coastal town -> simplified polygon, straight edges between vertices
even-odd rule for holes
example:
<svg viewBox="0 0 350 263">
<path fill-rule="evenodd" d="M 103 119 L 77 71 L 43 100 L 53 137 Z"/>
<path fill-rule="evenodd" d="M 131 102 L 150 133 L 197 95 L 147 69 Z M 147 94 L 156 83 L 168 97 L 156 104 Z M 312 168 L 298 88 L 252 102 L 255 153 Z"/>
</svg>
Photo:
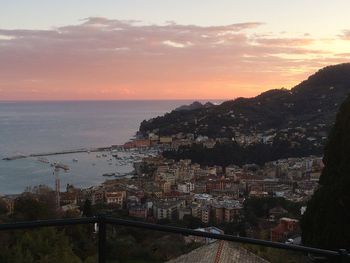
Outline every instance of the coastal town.
<svg viewBox="0 0 350 263">
<path fill-rule="evenodd" d="M 110 1 L 9 1 L 3 0 L 0 7 L 0 263 L 341 263 L 350 262 L 350 1 L 342 0 L 328 1 L 227 1 L 166 1 L 162 0 Z"/>
<path fill-rule="evenodd" d="M 322 158 L 318 156 L 281 159 L 266 163 L 262 166 L 253 163 L 240 166 L 231 164 L 225 167 L 219 166 L 203 166 L 186 159 L 177 161 L 163 157 L 161 152 L 168 151 L 173 151 L 184 145 L 199 144 L 209 149 L 226 140 L 222 138 L 211 139 L 205 136 L 195 136 L 191 134 L 161 137 L 151 132 L 147 138 L 136 138 L 122 145 L 106 148 L 100 158 L 118 158 L 117 151 L 132 152 L 131 157 L 143 153 L 142 158 L 133 157 L 134 172 L 125 176 L 117 176 L 111 174 L 109 178 L 100 185 L 82 189 L 72 185 L 66 185 L 66 191 L 58 190 L 56 181 L 56 207 L 63 213 L 74 210 L 78 215 L 82 215 L 81 207 L 88 202 L 93 206 L 103 207 L 102 212 L 107 213 L 118 213 L 128 217 L 153 222 L 176 222 L 189 221 L 194 222 L 194 226 L 203 231 L 218 231 L 222 233 L 229 231 L 229 234 L 240 235 L 296 244 L 300 244 L 300 231 L 299 220 L 306 208 L 305 204 L 316 190 L 323 166 Z M 8 195 L 0 198 L 6 203 L 8 214 L 13 212 L 18 195 Z M 39 186 L 26 190 L 32 193 L 39 193 L 48 186 Z M 254 202 L 264 207 L 264 211 L 256 212 L 254 206 Z M 268 138 L 262 138 L 264 143 L 269 143 Z M 252 144 L 256 140 L 250 140 Z"/>
</svg>

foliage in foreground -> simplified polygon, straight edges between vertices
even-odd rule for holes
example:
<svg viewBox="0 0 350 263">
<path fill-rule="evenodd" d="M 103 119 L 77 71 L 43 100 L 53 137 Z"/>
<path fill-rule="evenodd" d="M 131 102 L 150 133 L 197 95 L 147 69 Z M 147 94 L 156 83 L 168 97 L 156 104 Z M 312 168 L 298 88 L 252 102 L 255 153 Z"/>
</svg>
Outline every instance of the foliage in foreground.
<svg viewBox="0 0 350 263">
<path fill-rule="evenodd" d="M 337 116 L 336 122 L 331 132 L 325 151 L 324 159 L 325 167 L 320 178 L 319 188 L 309 202 L 305 213 L 302 220 L 302 234 L 303 243 L 310 246 L 332 249 L 344 248 L 350 250 L 350 182 L 350 98 L 349 96 L 342 106 Z"/>
</svg>

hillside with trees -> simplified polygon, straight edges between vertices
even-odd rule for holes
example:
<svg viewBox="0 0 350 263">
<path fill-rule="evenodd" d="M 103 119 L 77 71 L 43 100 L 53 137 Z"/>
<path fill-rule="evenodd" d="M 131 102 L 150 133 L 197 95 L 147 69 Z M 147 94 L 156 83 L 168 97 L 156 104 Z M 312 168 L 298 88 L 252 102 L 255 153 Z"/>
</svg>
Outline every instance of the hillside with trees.
<svg viewBox="0 0 350 263">
<path fill-rule="evenodd" d="M 212 148 L 207 148 L 199 144 L 193 144 L 190 146 L 181 146 L 177 151 L 164 151 L 163 156 L 168 159 L 173 159 L 177 161 L 185 159 L 190 159 L 195 163 L 205 166 L 211 166 L 218 165 L 224 167 L 233 164 L 240 166 L 254 163 L 259 165 L 263 165 L 267 162 L 292 157 L 297 157 L 313 155 L 322 155 L 323 151 L 320 147 L 316 147 L 309 141 L 305 140 L 304 143 L 296 147 L 291 147 L 290 142 L 276 138 L 272 144 L 263 144 L 261 143 L 243 147 L 234 142 L 218 143 Z"/>
<path fill-rule="evenodd" d="M 301 83 L 290 90 L 284 89 L 276 89 L 267 91 L 253 98 L 240 98 L 233 100 L 224 102 L 219 105 L 215 105 L 209 104 L 204 107 L 185 107 L 185 110 L 178 109 L 159 117 L 143 121 L 140 126 L 139 132 L 145 136 L 150 132 L 154 132 L 160 135 L 172 135 L 178 133 L 193 133 L 199 135 L 205 135 L 213 138 L 218 137 L 234 137 L 238 127 L 241 132 L 262 131 L 270 129 L 281 129 L 308 125 L 311 126 L 322 124 L 323 130 L 328 132 L 333 123 L 339 107 L 350 91 L 350 63 L 346 63 L 333 66 L 326 67 L 320 70 Z"/>
</svg>

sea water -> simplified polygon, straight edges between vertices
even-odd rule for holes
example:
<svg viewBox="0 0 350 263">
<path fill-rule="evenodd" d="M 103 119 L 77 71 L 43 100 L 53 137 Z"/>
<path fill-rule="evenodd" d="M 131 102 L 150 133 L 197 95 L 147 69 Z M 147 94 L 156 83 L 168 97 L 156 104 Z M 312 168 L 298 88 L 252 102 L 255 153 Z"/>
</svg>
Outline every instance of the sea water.
<svg viewBox="0 0 350 263">
<path fill-rule="evenodd" d="M 124 143 L 134 136 L 143 120 L 162 115 L 181 105 L 190 103 L 191 101 L 77 101 L 55 102 L 0 102 L 0 194 L 11 194 L 20 193 L 27 187 L 43 184 L 54 187 L 53 167 L 49 164 L 41 162 L 35 157 L 10 161 L 1 160 L 2 158 L 19 154 L 26 154 L 61 151 L 82 148 L 104 147 Z M 59 162 L 67 165 L 71 168 L 68 172 L 60 171 L 61 187 L 63 191 L 67 183 L 79 187 L 87 187 L 99 184 L 107 179 L 101 174 L 113 172 L 126 173 L 132 171 L 132 163 L 121 164 L 114 158 L 110 161 L 111 156 L 98 158 L 94 152 L 47 156 L 46 157 L 50 162 Z M 129 153 L 120 153 L 126 157 Z"/>
</svg>

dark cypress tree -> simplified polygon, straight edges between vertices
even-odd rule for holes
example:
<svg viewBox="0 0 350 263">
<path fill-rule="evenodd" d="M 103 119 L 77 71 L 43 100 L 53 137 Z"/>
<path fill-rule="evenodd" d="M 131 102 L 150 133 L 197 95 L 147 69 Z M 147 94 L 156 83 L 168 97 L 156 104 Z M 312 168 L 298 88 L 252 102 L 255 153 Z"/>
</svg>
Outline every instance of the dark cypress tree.
<svg viewBox="0 0 350 263">
<path fill-rule="evenodd" d="M 89 217 L 93 216 L 93 213 L 91 200 L 87 199 L 86 199 L 83 206 L 83 216 Z"/>
<path fill-rule="evenodd" d="M 309 202 L 301 223 L 303 244 L 307 245 L 331 249 L 339 249 L 341 248 L 350 249 L 350 95 L 341 107 L 336 119 L 336 122 L 329 136 L 324 155 L 324 161 L 325 167 L 320 178 L 319 187 Z"/>
</svg>

